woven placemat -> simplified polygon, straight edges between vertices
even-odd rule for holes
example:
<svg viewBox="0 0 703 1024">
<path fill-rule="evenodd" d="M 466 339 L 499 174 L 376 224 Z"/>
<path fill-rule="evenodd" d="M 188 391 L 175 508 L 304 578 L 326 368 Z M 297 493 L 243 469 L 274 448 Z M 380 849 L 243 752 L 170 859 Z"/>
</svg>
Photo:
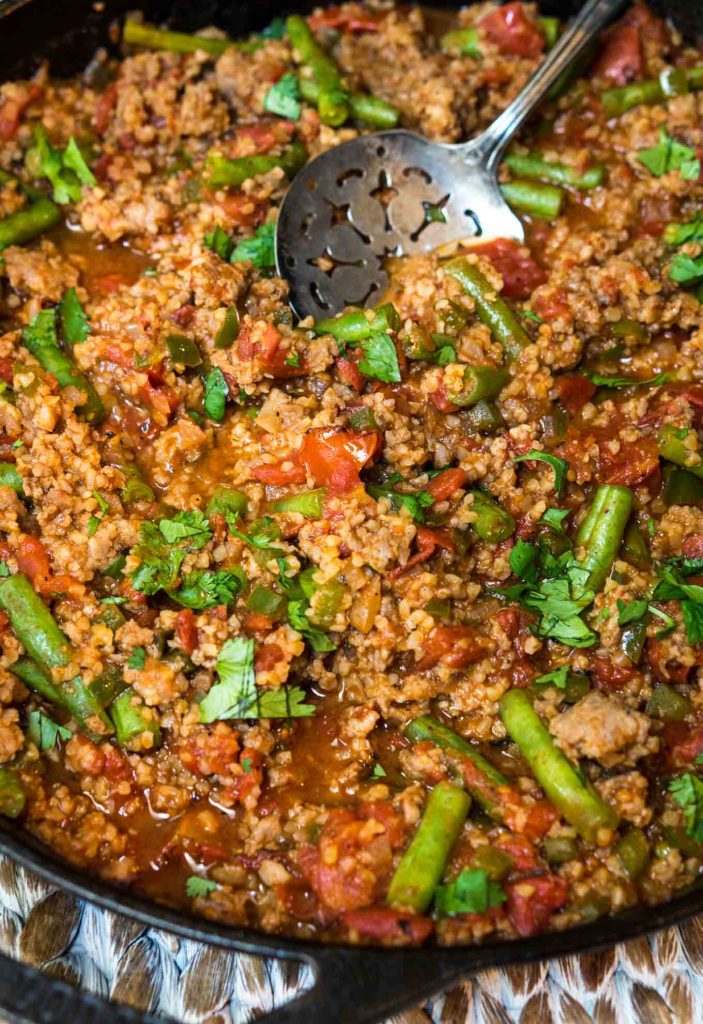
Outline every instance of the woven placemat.
<svg viewBox="0 0 703 1024">
<path fill-rule="evenodd" d="M 190 1024 L 244 1024 L 294 997 L 313 983 L 309 969 L 295 963 L 230 953 L 144 926 L 71 897 L 0 856 L 0 950 L 45 972 L 104 997 Z M 523 967 L 490 970 L 419 1007 L 394 1017 L 392 1024 L 626 1024 L 687 1024 L 703 1020 L 703 917 L 678 927 L 592 955 L 571 957 Z"/>
</svg>

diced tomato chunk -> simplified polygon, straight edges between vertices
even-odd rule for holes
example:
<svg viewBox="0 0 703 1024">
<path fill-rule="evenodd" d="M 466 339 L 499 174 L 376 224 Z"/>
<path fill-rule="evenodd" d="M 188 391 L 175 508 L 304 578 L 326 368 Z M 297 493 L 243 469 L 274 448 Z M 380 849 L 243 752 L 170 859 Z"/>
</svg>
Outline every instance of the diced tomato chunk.
<svg viewBox="0 0 703 1024">
<path fill-rule="evenodd" d="M 553 913 L 564 905 L 568 896 L 568 884 L 566 880 L 558 876 L 547 874 L 539 876 L 534 876 L 505 884 L 505 889 L 508 897 L 506 907 L 508 916 L 513 926 L 520 936 L 527 938 L 544 930 L 548 925 Z"/>
<path fill-rule="evenodd" d="M 703 534 L 696 534 L 684 538 L 682 545 L 682 553 L 686 559 L 696 559 L 703 558 Z"/>
<path fill-rule="evenodd" d="M 416 671 L 426 671 L 441 662 L 449 667 L 459 669 L 475 663 L 486 655 L 486 640 L 475 632 L 472 627 L 461 625 L 439 626 L 433 629 L 423 649 L 424 655 L 416 664 Z"/>
<path fill-rule="evenodd" d="M 592 68 L 593 74 L 597 77 L 607 78 L 617 85 L 623 85 L 639 77 L 642 67 L 642 58 L 640 32 L 636 25 L 621 23 L 612 28 L 606 35 L 602 49 Z"/>
<path fill-rule="evenodd" d="M 402 566 L 398 566 L 389 573 L 389 578 L 394 579 L 406 574 L 415 566 L 429 560 L 438 548 L 452 553 L 456 550 L 451 535 L 444 529 L 433 529 L 426 527 L 418 527 L 416 538 L 418 551 Z"/>
<path fill-rule="evenodd" d="M 669 746 L 672 763 L 677 764 L 693 762 L 703 751 L 703 728 L 696 728 L 681 737 L 680 733 L 689 728 L 682 723 L 676 722 L 666 723 L 663 734 L 664 743 Z"/>
<path fill-rule="evenodd" d="M 459 408 L 449 397 L 443 379 L 436 390 L 429 395 L 431 401 L 440 412 L 447 414 L 454 412 Z"/>
<path fill-rule="evenodd" d="M 422 944 L 432 933 L 434 928 L 433 921 L 427 917 L 399 912 L 387 907 L 380 906 L 345 912 L 341 920 L 348 928 L 361 936 L 381 942 L 387 940 L 397 943 L 407 942 L 413 944 Z"/>
<path fill-rule="evenodd" d="M 24 535 L 20 538 L 17 556 L 19 571 L 27 576 L 36 588 L 40 590 L 44 589 L 51 574 L 48 556 L 40 540 L 36 537 L 29 535 Z"/>
<path fill-rule="evenodd" d="M 33 102 L 41 96 L 43 91 L 41 87 L 31 83 L 28 87 L 16 86 L 13 94 L 5 97 L 0 105 L 0 141 L 6 142 L 14 137 L 20 125 L 22 116 L 26 108 Z"/>
<path fill-rule="evenodd" d="M 426 489 L 436 502 L 444 501 L 451 497 L 460 489 L 465 486 L 467 479 L 467 474 L 462 468 L 455 468 L 443 471 L 429 481 Z"/>
<path fill-rule="evenodd" d="M 385 12 L 370 11 L 361 4 L 345 4 L 343 8 L 336 6 L 332 6 L 309 16 L 308 23 L 313 32 L 317 32 L 322 28 L 335 29 L 344 32 L 374 32 L 378 31 Z"/>
<path fill-rule="evenodd" d="M 490 261 L 503 279 L 502 296 L 523 299 L 529 298 L 534 289 L 546 281 L 546 274 L 525 248 L 511 239 L 500 238 L 472 247 L 470 251 L 484 257 Z"/>
<path fill-rule="evenodd" d="M 599 482 L 616 485 L 633 486 L 640 485 L 660 469 L 658 449 L 655 438 L 641 438 L 631 442 L 621 442 L 619 452 L 612 454 L 607 446 L 602 446 L 600 461 L 601 469 L 598 475 Z"/>
<path fill-rule="evenodd" d="M 100 135 L 104 135 L 110 123 L 117 100 L 117 83 L 111 82 L 105 89 L 97 101 L 93 121 L 96 130 Z"/>
<path fill-rule="evenodd" d="M 268 643 L 259 646 L 255 658 L 255 670 L 258 672 L 267 672 L 271 670 L 278 664 L 285 660 L 285 655 L 281 647 L 275 643 Z M 267 620 L 268 626 L 264 625 L 263 629 L 270 628 L 271 624 L 267 617 L 261 614 L 257 614 L 256 618 L 260 620 Z"/>
<path fill-rule="evenodd" d="M 188 655 L 192 654 L 197 645 L 198 639 L 197 630 L 194 613 L 191 609 L 181 609 L 176 616 L 176 636 L 182 648 Z"/>
<path fill-rule="evenodd" d="M 364 377 L 358 367 L 357 363 L 348 357 L 340 356 L 335 361 L 335 365 L 340 381 L 353 389 L 359 394 L 363 391 L 364 383 Z"/>
<path fill-rule="evenodd" d="M 573 374 L 559 377 L 556 382 L 556 389 L 559 400 L 566 410 L 572 415 L 576 415 L 590 400 L 596 392 L 596 387 L 589 378 L 581 374 Z"/>
<path fill-rule="evenodd" d="M 503 53 L 513 55 L 527 57 L 538 57 L 544 49 L 544 38 L 535 22 L 528 18 L 521 2 L 511 2 L 496 9 L 483 18 L 480 24 L 487 34 L 500 48 Z"/>
<path fill-rule="evenodd" d="M 261 483 L 278 486 L 285 486 L 291 484 L 301 484 L 306 482 L 306 470 L 301 460 L 300 453 L 296 452 L 280 461 L 278 464 L 268 465 L 263 464 L 252 468 L 251 473 L 253 479 Z"/>
<path fill-rule="evenodd" d="M 619 666 L 604 658 L 595 658 L 591 669 L 594 682 L 597 688 L 601 690 L 620 690 L 638 674 L 638 670 L 631 666 Z"/>
<path fill-rule="evenodd" d="M 545 320 L 550 320 L 565 317 L 571 317 L 571 311 L 566 294 L 561 289 L 557 289 L 547 294 L 541 294 L 536 297 L 535 302 L 536 313 Z"/>
<path fill-rule="evenodd" d="M 693 666 L 683 664 L 672 657 L 670 644 L 665 640 L 652 639 L 647 642 L 645 650 L 645 657 L 652 670 L 655 680 L 665 682 L 682 683 L 686 681 Z"/>
<path fill-rule="evenodd" d="M 301 452 L 301 458 L 306 470 L 313 478 L 317 486 L 326 486 L 333 493 L 339 494 L 348 492 L 360 484 L 360 472 L 377 454 L 381 446 L 381 433 L 377 430 L 362 433 L 351 431 L 339 431 L 329 428 L 310 430 L 304 437 Z"/>
</svg>

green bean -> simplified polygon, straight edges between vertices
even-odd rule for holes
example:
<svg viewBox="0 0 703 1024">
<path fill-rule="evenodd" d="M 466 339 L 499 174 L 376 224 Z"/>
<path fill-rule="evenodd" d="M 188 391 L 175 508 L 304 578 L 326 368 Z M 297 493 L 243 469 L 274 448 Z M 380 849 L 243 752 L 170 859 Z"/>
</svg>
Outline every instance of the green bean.
<svg viewBox="0 0 703 1024">
<path fill-rule="evenodd" d="M 0 814 L 13 819 L 18 817 L 25 807 L 26 799 L 25 793 L 21 783 L 16 774 L 10 768 L 0 767 Z"/>
<path fill-rule="evenodd" d="M 678 428 L 671 424 L 665 424 L 660 428 L 657 438 L 657 444 L 660 457 L 681 467 L 697 477 L 703 478 L 703 463 L 700 456 L 698 436 L 694 429 Z M 692 438 L 696 447 L 689 447 L 687 443 Z"/>
<path fill-rule="evenodd" d="M 44 669 L 29 657 L 21 657 L 9 667 L 10 671 L 25 683 L 28 688 L 38 693 L 52 703 L 61 704 L 60 694 Z"/>
<path fill-rule="evenodd" d="M 490 815 L 498 820 L 503 818 L 500 796 L 496 791 L 510 786 L 509 780 L 469 742 L 429 715 L 425 715 L 411 721 L 404 729 L 405 736 L 413 743 L 430 742 L 449 753 L 458 755 L 462 764 L 470 764 L 470 770 L 462 773 L 462 778 L 470 794 Z"/>
<path fill-rule="evenodd" d="M 442 51 L 455 56 L 469 56 L 479 60 L 483 55 L 479 45 L 477 28 L 467 28 L 449 31 L 440 38 L 439 44 Z"/>
<path fill-rule="evenodd" d="M 419 826 L 408 848 L 402 857 L 393 875 L 387 894 L 387 903 L 392 907 L 421 914 L 429 908 L 436 888 L 442 879 L 449 856 L 465 822 L 472 800 L 464 790 L 448 782 L 441 782 L 432 789 L 428 797 Z"/>
<path fill-rule="evenodd" d="M 0 581 L 0 607 L 7 615 L 13 630 L 31 658 L 45 668 L 64 667 L 71 661 L 71 654 L 67 639 L 59 628 L 46 605 L 33 588 L 28 578 L 20 573 Z"/>
<path fill-rule="evenodd" d="M 262 42 L 254 41 L 243 43 L 220 38 L 209 38 L 162 29 L 140 23 L 126 18 L 123 31 L 123 43 L 154 49 L 160 49 L 182 54 L 205 52 L 213 56 L 219 56 L 230 48 L 235 47 L 246 52 L 250 52 L 261 47 Z"/>
<path fill-rule="evenodd" d="M 551 49 L 557 42 L 559 35 L 561 26 L 561 22 L 558 17 L 548 16 L 540 16 L 537 20 L 538 26 L 545 40 L 547 49 Z"/>
<path fill-rule="evenodd" d="M 115 667 L 109 667 L 94 680 L 90 685 L 90 689 L 94 695 L 99 704 L 104 708 L 108 707 L 122 692 L 127 689 L 127 685 L 123 678 L 120 670 Z"/>
<path fill-rule="evenodd" d="M 511 308 L 497 293 L 494 287 L 490 284 L 473 263 L 470 263 L 466 257 L 459 257 L 445 264 L 445 272 L 460 283 L 466 293 L 474 300 L 479 319 L 488 326 L 496 340 L 502 345 L 509 360 L 515 359 L 522 349 L 532 344 L 531 339 Z"/>
<path fill-rule="evenodd" d="M 528 179 L 545 180 L 556 184 L 572 186 L 581 189 L 592 189 L 602 184 L 605 168 L 601 165 L 595 165 L 581 172 L 570 166 L 545 160 L 539 154 L 531 153 L 529 154 L 508 154 L 505 158 L 504 162 L 517 176 Z"/>
<path fill-rule="evenodd" d="M 665 69 L 657 79 L 639 81 L 605 90 L 600 95 L 604 114 L 609 118 L 619 116 L 638 105 L 652 105 L 660 102 L 672 95 L 676 95 L 689 89 L 697 90 L 703 88 L 703 67 L 685 69 Z M 674 73 L 683 70 L 683 76 Z"/>
<path fill-rule="evenodd" d="M 367 94 L 354 92 L 349 94 L 348 100 L 351 115 L 353 119 L 366 123 L 378 129 L 392 129 L 397 126 L 400 116 L 399 110 L 391 104 L 380 98 Z M 320 94 L 320 89 L 315 79 L 300 75 L 298 79 L 301 97 L 310 104 L 317 106 Z"/>
<path fill-rule="evenodd" d="M 568 837 L 546 837 L 543 842 L 544 855 L 547 861 L 550 865 L 560 865 L 568 862 L 577 859 L 579 854 L 578 843 L 574 838 Z"/>
<path fill-rule="evenodd" d="M 688 470 L 671 466 L 670 471 L 665 470 L 664 479 L 664 487 L 662 496 L 665 504 L 669 507 L 676 505 L 686 505 L 697 506 L 703 504 L 703 479 Z"/>
<path fill-rule="evenodd" d="M 618 823 L 617 814 L 588 785 L 579 771 L 555 744 L 524 691 L 514 688 L 504 695 L 499 704 L 500 715 L 508 733 L 517 746 L 549 799 L 586 841 L 594 843 L 599 842 L 601 830 L 614 830 Z"/>
<path fill-rule="evenodd" d="M 510 379 L 510 374 L 501 369 L 485 365 L 479 366 L 466 366 L 464 369 L 462 390 L 458 393 L 451 393 L 448 397 L 456 405 L 463 407 L 473 406 L 483 400 L 495 398 Z"/>
<path fill-rule="evenodd" d="M 94 742 L 98 743 L 115 732 L 112 723 L 105 712 L 97 697 L 79 676 L 74 679 L 58 684 L 57 688 L 60 703 L 68 710 L 77 723 L 81 731 Z"/>
<path fill-rule="evenodd" d="M 23 483 L 22 478 L 16 467 L 13 463 L 8 463 L 0 462 L 0 486 L 8 487 L 15 491 L 22 496 L 23 493 Z"/>
<path fill-rule="evenodd" d="M 472 491 L 473 499 L 472 509 L 478 515 L 472 527 L 480 539 L 486 543 L 497 544 L 511 536 L 516 526 L 514 518 L 501 507 L 495 500 L 478 490 Z"/>
<path fill-rule="evenodd" d="M 215 152 L 210 152 L 207 157 L 204 170 L 206 187 L 213 188 L 241 187 L 245 181 L 267 173 L 276 168 L 282 169 L 291 179 L 304 164 L 307 158 L 307 152 L 301 142 L 295 141 L 281 155 L 256 155 L 231 159 Z"/>
<path fill-rule="evenodd" d="M 651 854 L 648 840 L 644 832 L 638 828 L 632 828 L 618 841 L 615 847 L 615 852 L 620 860 L 624 873 L 632 880 L 636 880 L 645 870 L 649 863 Z"/>
<path fill-rule="evenodd" d="M 496 404 L 491 401 L 481 401 L 461 415 L 468 433 L 496 433 L 505 426 L 505 422 Z"/>
<path fill-rule="evenodd" d="M 313 78 L 319 90 L 317 102 L 318 112 L 323 123 L 336 127 L 342 125 L 348 118 L 350 111 L 348 94 L 343 87 L 340 71 L 335 63 L 320 46 L 305 19 L 300 15 L 291 15 L 286 20 L 286 31 L 292 47 L 296 61 L 310 68 Z"/>
<path fill-rule="evenodd" d="M 370 310 L 354 309 L 337 317 L 324 319 L 312 325 L 317 335 L 330 334 L 339 342 L 350 343 L 366 340 L 374 334 L 389 331 L 397 331 L 400 327 L 400 318 L 394 306 L 390 302 Z"/>
<path fill-rule="evenodd" d="M 47 198 L 42 197 L 0 220 L 0 251 L 11 245 L 18 245 L 30 240 L 56 224 L 61 219 L 61 212 L 59 206 Z"/>
<path fill-rule="evenodd" d="M 314 490 L 310 490 L 287 496 L 274 502 L 271 507 L 273 512 L 282 513 L 296 513 L 312 519 L 318 519 L 322 517 L 324 500 L 326 493 L 326 488 L 319 488 Z"/>
<path fill-rule="evenodd" d="M 500 882 L 509 875 L 515 864 L 514 858 L 499 848 L 488 846 L 480 846 L 471 857 L 470 866 L 471 870 L 483 870 L 491 880 Z"/>
<path fill-rule="evenodd" d="M 625 530 L 620 553 L 622 558 L 639 569 L 644 570 L 651 568 L 652 560 L 647 542 L 642 532 L 635 522 L 631 521 Z"/>
<path fill-rule="evenodd" d="M 121 748 L 140 751 L 144 749 L 143 737 L 145 733 L 151 735 L 151 741 L 148 745 L 148 749 L 154 750 L 161 745 L 162 739 L 161 732 L 152 710 L 141 704 L 134 704 L 135 692 L 130 688 L 121 693 L 114 701 L 110 709 L 110 714 L 115 730 L 117 742 Z"/>
<path fill-rule="evenodd" d="M 556 186 L 537 182 L 516 179 L 512 181 L 501 184 L 500 189 L 504 197 L 511 207 L 539 219 L 554 220 L 560 213 L 565 195 L 564 191 Z"/>
<path fill-rule="evenodd" d="M 73 387 L 85 394 L 85 401 L 78 407 L 88 421 L 98 423 L 104 418 L 105 410 L 99 395 L 84 373 L 78 369 L 70 355 L 60 348 L 56 338 L 55 325 L 55 309 L 40 310 L 34 320 L 22 331 L 22 344 L 37 360 L 46 372 L 53 374 L 61 388 Z"/>
<path fill-rule="evenodd" d="M 600 485 L 597 490 L 586 518 L 580 528 L 576 540 L 577 545 L 586 548 L 585 556 L 581 562 L 581 567 L 587 571 L 588 575 L 582 585 L 576 589 L 581 593 L 590 590 L 597 592 L 601 590 L 609 573 L 620 548 L 628 519 L 632 508 L 633 493 L 629 488 L 616 485 Z"/>
</svg>

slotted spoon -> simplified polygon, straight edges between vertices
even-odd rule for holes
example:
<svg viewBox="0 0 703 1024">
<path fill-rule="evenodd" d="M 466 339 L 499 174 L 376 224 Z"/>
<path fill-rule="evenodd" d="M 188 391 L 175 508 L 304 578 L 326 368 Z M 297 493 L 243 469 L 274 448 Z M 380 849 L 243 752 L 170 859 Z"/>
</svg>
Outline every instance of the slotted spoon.
<svg viewBox="0 0 703 1024">
<path fill-rule="evenodd" d="M 519 94 L 485 131 L 465 144 L 437 144 L 404 129 L 367 134 L 330 149 L 309 163 L 295 178 L 281 206 L 276 229 L 276 257 L 278 274 L 289 281 L 291 304 L 300 319 L 310 314 L 317 319 L 339 312 L 347 305 L 369 305 L 377 302 L 387 286 L 386 257 L 421 252 L 463 239 L 507 237 L 523 241 L 523 227 L 502 196 L 495 177 L 501 156 L 520 126 L 583 52 L 596 35 L 625 5 L 628 0 L 588 0 Z"/>
</svg>

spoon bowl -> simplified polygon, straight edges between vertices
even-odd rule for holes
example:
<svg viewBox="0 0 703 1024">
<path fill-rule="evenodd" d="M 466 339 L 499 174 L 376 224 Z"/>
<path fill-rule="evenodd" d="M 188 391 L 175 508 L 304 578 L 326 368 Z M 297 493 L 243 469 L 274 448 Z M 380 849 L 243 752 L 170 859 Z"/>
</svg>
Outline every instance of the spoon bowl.
<svg viewBox="0 0 703 1024">
<path fill-rule="evenodd" d="M 457 145 L 435 143 L 409 131 L 399 130 L 365 134 L 325 151 L 302 169 L 293 181 L 280 208 L 276 231 L 276 259 L 278 272 L 290 285 L 290 302 L 299 317 L 327 318 L 349 305 L 364 306 L 376 304 L 388 285 L 386 258 L 430 251 L 453 242 L 506 237 L 524 241 L 523 225 L 504 200 L 497 182 L 497 166 L 507 145 L 527 117 L 576 62 L 599 32 L 628 0 L 588 0 L 519 94 L 486 130 L 471 141 Z"/>
</svg>

